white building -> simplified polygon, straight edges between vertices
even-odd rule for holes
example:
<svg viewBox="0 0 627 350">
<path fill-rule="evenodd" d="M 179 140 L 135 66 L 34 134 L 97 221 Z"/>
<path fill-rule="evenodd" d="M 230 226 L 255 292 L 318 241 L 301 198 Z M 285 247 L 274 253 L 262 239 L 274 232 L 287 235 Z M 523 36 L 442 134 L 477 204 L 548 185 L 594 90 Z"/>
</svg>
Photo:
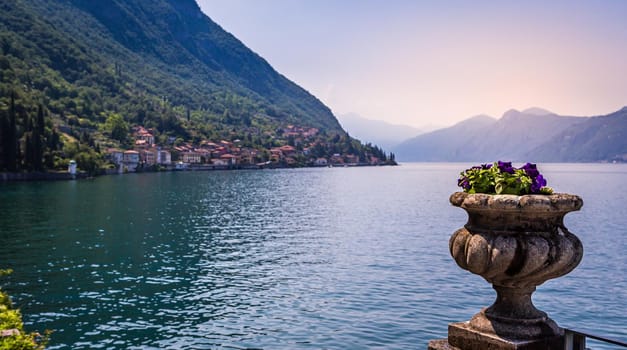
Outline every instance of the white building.
<svg viewBox="0 0 627 350">
<path fill-rule="evenodd" d="M 126 171 L 131 172 L 135 172 L 140 161 L 140 153 L 136 151 L 132 150 L 128 150 L 123 153 L 123 165 Z"/>
<path fill-rule="evenodd" d="M 159 150 L 157 154 L 157 162 L 158 164 L 169 165 L 171 164 L 171 154 L 169 151 L 165 150 Z"/>
</svg>

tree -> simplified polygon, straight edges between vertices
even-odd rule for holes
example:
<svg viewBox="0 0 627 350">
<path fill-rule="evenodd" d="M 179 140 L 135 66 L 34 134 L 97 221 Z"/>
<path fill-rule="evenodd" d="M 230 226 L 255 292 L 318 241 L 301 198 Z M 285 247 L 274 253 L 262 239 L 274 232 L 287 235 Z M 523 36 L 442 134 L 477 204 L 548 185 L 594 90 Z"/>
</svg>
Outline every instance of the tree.
<svg viewBox="0 0 627 350">
<path fill-rule="evenodd" d="M 6 163 L 8 156 L 6 152 L 7 145 L 8 121 L 8 114 L 3 111 L 0 111 L 0 166 L 0 170 L 5 169 Z"/>
<path fill-rule="evenodd" d="M 125 142 L 128 136 L 129 129 L 128 123 L 124 120 L 122 116 L 116 113 L 112 113 L 106 120 L 104 124 L 104 131 L 110 134 L 111 138 L 117 140 L 121 142 Z"/>
<path fill-rule="evenodd" d="M 34 150 L 33 143 L 32 132 L 28 132 L 25 134 L 24 141 L 24 162 L 23 167 L 30 171 L 34 169 Z"/>
<path fill-rule="evenodd" d="M 33 128 L 32 135 L 32 153 L 32 166 L 35 171 L 43 171 L 43 165 L 44 143 L 41 141 L 44 136 L 45 126 L 43 106 L 41 104 L 38 106 L 37 119 L 36 124 Z"/>
<path fill-rule="evenodd" d="M 15 99 L 15 95 L 12 91 L 10 101 L 10 107 L 8 115 L 8 123 L 6 133 L 5 132 L 6 137 L 5 141 L 6 147 L 4 150 L 5 154 L 5 165 L 9 171 L 16 171 L 17 169 L 18 146 L 17 137 L 16 116 Z"/>
</svg>

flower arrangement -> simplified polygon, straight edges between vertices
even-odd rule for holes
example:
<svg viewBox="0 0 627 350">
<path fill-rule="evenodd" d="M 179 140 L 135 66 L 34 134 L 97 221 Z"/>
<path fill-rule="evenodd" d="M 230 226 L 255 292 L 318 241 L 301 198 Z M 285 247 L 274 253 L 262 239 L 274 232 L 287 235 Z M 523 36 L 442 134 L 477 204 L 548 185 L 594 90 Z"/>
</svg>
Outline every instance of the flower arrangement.
<svg viewBox="0 0 627 350">
<path fill-rule="evenodd" d="M 502 194 L 524 195 L 527 194 L 553 194 L 553 189 L 546 186 L 546 180 L 537 169 L 536 164 L 528 163 L 519 168 L 513 168 L 511 162 L 505 162 L 499 161 L 492 164 L 483 164 L 479 166 L 474 166 L 461 172 L 458 181 L 458 186 L 463 188 L 464 192 L 471 193 Z"/>
</svg>

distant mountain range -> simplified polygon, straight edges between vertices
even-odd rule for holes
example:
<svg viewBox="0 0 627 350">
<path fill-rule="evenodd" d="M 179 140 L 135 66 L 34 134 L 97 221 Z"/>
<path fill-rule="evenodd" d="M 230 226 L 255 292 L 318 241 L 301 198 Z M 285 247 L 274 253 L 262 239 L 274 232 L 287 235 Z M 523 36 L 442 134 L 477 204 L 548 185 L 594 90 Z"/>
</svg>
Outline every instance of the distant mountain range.
<svg viewBox="0 0 627 350">
<path fill-rule="evenodd" d="M 368 119 L 356 113 L 350 113 L 337 116 L 340 123 L 347 132 L 352 136 L 364 142 L 369 142 L 380 146 L 384 149 L 388 151 L 405 140 L 435 129 L 426 127 L 419 129 L 411 126 L 394 124 L 379 120 Z"/>
<path fill-rule="evenodd" d="M 472 117 L 450 127 L 423 134 L 405 141 L 392 149 L 399 161 L 447 162 L 456 161 L 489 162 L 499 160 L 542 162 L 582 162 L 627 161 L 627 106 L 618 111 L 604 116 L 586 117 L 563 116 L 538 108 L 531 108 L 523 111 L 509 110 L 499 120 L 485 115 Z"/>
</svg>

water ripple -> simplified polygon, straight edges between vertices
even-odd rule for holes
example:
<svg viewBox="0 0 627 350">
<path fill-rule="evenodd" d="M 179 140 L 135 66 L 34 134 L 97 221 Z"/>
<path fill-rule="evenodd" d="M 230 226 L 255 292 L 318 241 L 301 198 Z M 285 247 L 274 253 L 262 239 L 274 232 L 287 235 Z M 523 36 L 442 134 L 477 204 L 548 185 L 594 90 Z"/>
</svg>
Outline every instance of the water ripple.
<svg viewBox="0 0 627 350">
<path fill-rule="evenodd" d="M 311 169 L 247 172 L 172 173 L 111 177 L 82 182 L 3 185 L 0 195 L 0 237 L 6 244 L 0 246 L 1 265 L 15 269 L 6 287 L 22 310 L 29 329 L 55 329 L 50 349 L 402 349 L 424 347 L 429 339 L 446 337 L 447 323 L 467 319 L 494 300 L 494 291 L 480 278 L 457 268 L 448 253 L 448 236 L 467 219 L 463 212 L 448 205 L 448 194 L 456 189 L 451 181 L 464 165 L 420 165 L 391 168 Z M 567 226 L 583 240 L 586 252 L 581 266 L 568 276 L 539 286 L 533 301 L 561 324 L 596 329 L 609 336 L 626 339 L 624 301 L 627 297 L 625 242 L 621 235 L 627 216 L 622 192 L 604 193 L 587 177 L 600 175 L 586 167 L 583 171 L 562 172 L 548 168 L 553 183 L 573 188 L 587 200 L 582 212 L 567 216 Z M 603 173 L 609 183 L 621 183 L 627 171 Z"/>
</svg>

